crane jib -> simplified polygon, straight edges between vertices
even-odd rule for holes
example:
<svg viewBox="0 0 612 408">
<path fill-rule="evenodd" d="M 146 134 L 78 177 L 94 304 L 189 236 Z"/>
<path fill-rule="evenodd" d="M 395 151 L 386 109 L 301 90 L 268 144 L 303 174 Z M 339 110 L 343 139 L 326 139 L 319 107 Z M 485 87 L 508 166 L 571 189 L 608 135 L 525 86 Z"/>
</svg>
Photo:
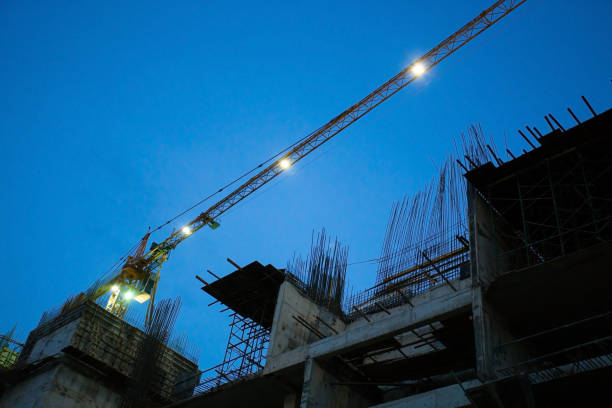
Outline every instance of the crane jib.
<svg viewBox="0 0 612 408">
<path fill-rule="evenodd" d="M 150 251 L 138 259 L 138 269 L 141 273 L 141 286 L 153 280 L 157 283 L 161 266 L 167 259 L 171 251 L 182 241 L 206 225 L 214 229 L 219 225 L 215 220 L 221 215 L 259 189 L 280 174 L 288 167 L 296 163 L 416 79 L 416 78 L 442 61 L 525 2 L 527 0 L 499 0 L 442 42 L 361 100 L 334 118 L 291 149 L 280 160 L 275 161 L 187 224 L 184 230 L 174 232 L 163 242 L 152 247 Z M 109 282 L 120 282 L 122 274 L 120 273 L 112 278 Z M 156 284 L 152 291 L 148 314 L 155 296 Z M 127 264 L 123 267 L 129 266 L 134 270 L 135 263 Z"/>
<path fill-rule="evenodd" d="M 512 11 L 527 0 L 499 0 L 486 10 L 412 64 L 400 72 L 360 101 L 336 117 L 284 155 L 282 159 L 288 159 L 292 165 L 297 162 L 396 93 L 418 77 L 410 70 L 417 62 L 424 65 L 425 70 L 429 70 Z M 215 219 L 232 207 L 256 191 L 284 171 L 276 161 L 236 189 L 224 198 L 202 213 L 188 224 L 193 232 Z M 173 250 L 186 237 L 176 231 L 165 242 L 164 249 Z"/>
</svg>

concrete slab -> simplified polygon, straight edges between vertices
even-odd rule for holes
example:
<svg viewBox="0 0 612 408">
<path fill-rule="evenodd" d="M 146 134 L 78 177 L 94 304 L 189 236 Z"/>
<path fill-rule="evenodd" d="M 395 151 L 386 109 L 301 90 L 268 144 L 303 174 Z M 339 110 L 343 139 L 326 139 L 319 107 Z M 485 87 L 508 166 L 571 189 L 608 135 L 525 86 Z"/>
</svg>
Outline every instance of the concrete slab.
<svg viewBox="0 0 612 408">
<path fill-rule="evenodd" d="M 414 307 L 407 305 L 392 309 L 392 313 L 368 324 L 351 324 L 342 332 L 278 355 L 272 356 L 268 359 L 264 373 L 271 373 L 295 365 L 302 363 L 308 358 L 326 358 L 379 341 L 387 337 L 393 336 L 448 315 L 462 312 L 471 308 L 472 295 L 470 282 L 466 280 L 457 282 L 456 286 L 458 290 L 454 292 L 449 286 L 441 286 L 422 296 L 416 296 L 413 300 Z"/>
<path fill-rule="evenodd" d="M 408 408 L 412 407 L 419 408 L 457 408 L 470 406 L 470 402 L 459 385 L 455 384 L 408 397 L 385 403 L 372 406 L 370 408 Z M 480 385 L 479 381 L 475 380 L 461 384 L 466 388 L 471 388 Z"/>
</svg>

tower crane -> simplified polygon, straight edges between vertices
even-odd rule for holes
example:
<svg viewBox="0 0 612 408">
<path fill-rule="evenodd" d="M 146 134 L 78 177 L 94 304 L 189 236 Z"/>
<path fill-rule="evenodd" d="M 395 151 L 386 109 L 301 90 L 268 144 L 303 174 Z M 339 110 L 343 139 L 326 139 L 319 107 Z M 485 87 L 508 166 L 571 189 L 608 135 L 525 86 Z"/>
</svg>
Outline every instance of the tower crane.
<svg viewBox="0 0 612 408">
<path fill-rule="evenodd" d="M 111 275 L 93 292 L 93 298 L 97 299 L 110 292 L 106 309 L 118 317 L 123 318 L 132 299 L 141 303 L 149 301 L 146 318 L 149 322 L 152 316 L 154 300 L 160 278 L 161 268 L 173 250 L 184 240 L 205 226 L 215 229 L 219 226 L 217 221 L 218 217 L 268 183 L 288 168 L 302 159 L 396 93 L 442 61 L 525 2 L 527 0 L 498 0 L 468 23 L 358 102 L 297 143 L 279 159 L 273 162 L 188 223 L 181 229 L 174 232 L 159 244 L 154 243 L 147 252 L 146 248 L 149 232 L 145 235 L 133 253 L 127 257 L 124 264 L 112 271 Z"/>
</svg>

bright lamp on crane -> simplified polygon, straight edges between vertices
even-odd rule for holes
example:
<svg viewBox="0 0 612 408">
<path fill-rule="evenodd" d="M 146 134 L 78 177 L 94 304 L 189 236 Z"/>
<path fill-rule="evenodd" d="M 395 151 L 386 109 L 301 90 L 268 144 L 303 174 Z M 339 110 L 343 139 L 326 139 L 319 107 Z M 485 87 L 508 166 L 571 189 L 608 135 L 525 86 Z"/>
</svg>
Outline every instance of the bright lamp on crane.
<svg viewBox="0 0 612 408">
<path fill-rule="evenodd" d="M 127 300 L 131 300 L 134 296 L 134 292 L 130 291 L 128 291 L 124 294 L 124 298 Z"/>
<path fill-rule="evenodd" d="M 290 167 L 291 166 L 291 162 L 286 158 L 285 158 L 281 160 L 280 159 L 279 166 L 284 170 Z"/>
<path fill-rule="evenodd" d="M 425 74 L 426 69 L 425 65 L 421 62 L 417 62 L 415 63 L 414 63 L 411 69 L 412 73 L 417 76 L 421 76 L 424 72 Z"/>
<path fill-rule="evenodd" d="M 118 285 L 114 285 L 111 287 L 111 291 L 115 293 L 117 293 L 121 290 L 120 289 Z"/>
<path fill-rule="evenodd" d="M 183 234 L 186 235 L 190 235 L 192 232 L 191 228 L 188 226 L 184 226 L 182 229 Z"/>
</svg>

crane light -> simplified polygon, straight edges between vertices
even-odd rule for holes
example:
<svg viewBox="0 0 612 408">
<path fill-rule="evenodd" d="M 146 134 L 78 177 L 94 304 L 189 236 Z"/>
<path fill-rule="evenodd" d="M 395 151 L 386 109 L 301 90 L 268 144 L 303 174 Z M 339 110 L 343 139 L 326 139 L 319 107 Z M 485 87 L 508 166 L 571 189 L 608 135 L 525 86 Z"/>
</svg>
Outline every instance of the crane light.
<svg viewBox="0 0 612 408">
<path fill-rule="evenodd" d="M 184 226 L 182 229 L 183 234 L 188 235 L 190 235 L 192 232 L 191 228 L 188 226 Z"/>
<path fill-rule="evenodd" d="M 425 65 L 421 62 L 418 62 L 414 63 L 411 69 L 412 73 L 417 76 L 421 76 L 426 70 L 426 69 Z"/>
<path fill-rule="evenodd" d="M 127 300 L 129 300 L 133 298 L 134 297 L 134 293 L 132 291 L 128 291 L 124 294 L 124 298 Z"/>
<path fill-rule="evenodd" d="M 114 285 L 111 287 L 111 291 L 115 293 L 117 293 L 121 290 L 120 289 L 118 285 Z"/>
<path fill-rule="evenodd" d="M 285 158 L 281 160 L 280 159 L 279 165 L 282 169 L 286 169 L 290 167 L 291 166 L 291 162 L 287 159 Z"/>
</svg>

